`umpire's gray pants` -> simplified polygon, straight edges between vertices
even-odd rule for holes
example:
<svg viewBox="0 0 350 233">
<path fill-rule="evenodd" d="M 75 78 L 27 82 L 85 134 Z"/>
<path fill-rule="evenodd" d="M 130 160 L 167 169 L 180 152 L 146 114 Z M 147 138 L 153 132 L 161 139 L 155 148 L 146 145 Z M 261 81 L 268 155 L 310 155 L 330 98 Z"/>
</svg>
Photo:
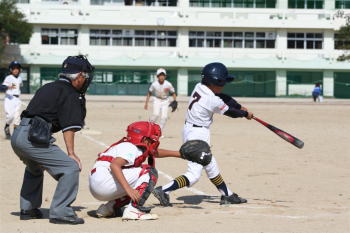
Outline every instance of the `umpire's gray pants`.
<svg viewBox="0 0 350 233">
<path fill-rule="evenodd" d="M 58 183 L 51 204 L 49 217 L 54 218 L 74 215 L 74 211 L 70 205 L 76 198 L 78 190 L 79 180 L 79 173 L 80 171 L 77 162 L 72 159 L 56 145 L 51 142 L 49 147 L 41 147 L 37 145 L 33 145 L 28 139 L 29 124 L 30 118 L 23 118 L 19 126 L 15 129 L 11 139 L 12 148 L 17 155 L 26 165 L 20 197 L 20 208 L 24 210 L 28 210 L 41 207 L 42 202 L 43 180 L 43 171 L 46 170 Z"/>
</svg>

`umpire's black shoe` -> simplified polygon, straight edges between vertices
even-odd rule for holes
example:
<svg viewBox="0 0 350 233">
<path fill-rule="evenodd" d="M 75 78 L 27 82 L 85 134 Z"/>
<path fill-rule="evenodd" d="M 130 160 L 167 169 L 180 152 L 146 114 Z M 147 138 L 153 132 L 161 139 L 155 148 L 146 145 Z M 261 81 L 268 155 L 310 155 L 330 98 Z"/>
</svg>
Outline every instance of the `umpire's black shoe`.
<svg viewBox="0 0 350 233">
<path fill-rule="evenodd" d="M 236 204 L 247 203 L 247 200 L 238 196 L 236 193 L 234 193 L 230 196 L 221 196 L 220 205 L 231 204 Z"/>
<path fill-rule="evenodd" d="M 163 191 L 161 186 L 159 186 L 155 188 L 152 193 L 153 193 L 156 198 L 160 201 L 160 205 L 166 207 L 170 207 L 173 205 L 170 203 L 170 199 L 168 194 L 167 194 Z"/>
<path fill-rule="evenodd" d="M 21 210 L 20 213 L 20 220 L 39 219 L 44 218 L 42 213 L 39 209 L 35 208 L 37 209 L 27 210 Z"/>
<path fill-rule="evenodd" d="M 73 225 L 82 224 L 84 223 L 84 221 L 83 219 L 76 216 L 64 216 L 66 217 L 54 218 L 50 218 L 49 222 L 55 224 L 69 224 Z"/>
</svg>

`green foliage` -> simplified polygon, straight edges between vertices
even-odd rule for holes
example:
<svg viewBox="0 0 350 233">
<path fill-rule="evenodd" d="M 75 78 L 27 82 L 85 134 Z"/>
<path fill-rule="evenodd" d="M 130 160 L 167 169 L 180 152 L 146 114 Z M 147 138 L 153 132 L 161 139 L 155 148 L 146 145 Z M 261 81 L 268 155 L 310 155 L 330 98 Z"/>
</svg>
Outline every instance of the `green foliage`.
<svg viewBox="0 0 350 233">
<path fill-rule="evenodd" d="M 24 15 L 17 9 L 15 0 L 0 0 L 0 54 L 6 45 L 6 41 L 12 43 L 28 43 L 33 31 L 32 25 L 27 22 Z M 6 39 L 9 38 L 9 41 Z"/>
<path fill-rule="evenodd" d="M 350 45 L 349 40 L 350 42 L 350 25 L 348 22 L 346 25 L 341 27 L 338 31 L 334 32 L 337 34 L 337 39 L 340 40 L 344 41 L 347 43 L 343 43 L 341 47 L 340 45 L 340 49 L 346 50 L 350 50 Z M 343 54 L 337 58 L 337 61 L 346 61 L 350 60 L 350 55 L 346 54 Z"/>
</svg>

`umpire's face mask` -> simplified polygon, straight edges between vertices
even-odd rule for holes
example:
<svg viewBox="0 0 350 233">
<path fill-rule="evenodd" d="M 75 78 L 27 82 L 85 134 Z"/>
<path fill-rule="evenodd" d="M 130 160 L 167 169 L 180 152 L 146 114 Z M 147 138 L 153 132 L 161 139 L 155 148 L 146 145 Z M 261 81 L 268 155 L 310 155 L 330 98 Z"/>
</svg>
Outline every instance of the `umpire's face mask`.
<svg viewBox="0 0 350 233">
<path fill-rule="evenodd" d="M 92 73 L 83 73 L 83 75 L 85 79 L 84 83 L 80 89 L 79 91 L 81 94 L 85 94 L 89 86 L 92 81 L 93 77 Z"/>
</svg>

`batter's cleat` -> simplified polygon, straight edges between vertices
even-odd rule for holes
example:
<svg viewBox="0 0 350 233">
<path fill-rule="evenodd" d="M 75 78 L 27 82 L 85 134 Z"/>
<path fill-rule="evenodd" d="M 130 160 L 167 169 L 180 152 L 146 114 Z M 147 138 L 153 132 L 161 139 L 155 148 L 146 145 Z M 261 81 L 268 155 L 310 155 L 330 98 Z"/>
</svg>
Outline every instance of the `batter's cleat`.
<svg viewBox="0 0 350 233">
<path fill-rule="evenodd" d="M 143 212 L 140 210 L 130 205 L 128 205 L 128 206 L 124 211 L 122 218 L 122 220 L 154 220 L 158 219 L 158 215 L 156 214 L 147 213 Z"/>
<path fill-rule="evenodd" d="M 159 201 L 161 206 L 167 207 L 171 207 L 173 205 L 170 202 L 170 198 L 168 194 L 167 194 L 163 191 L 161 186 L 159 186 L 155 188 L 152 193 L 153 193 L 153 194 Z"/>
<path fill-rule="evenodd" d="M 11 136 L 10 129 L 9 125 L 6 124 L 4 130 L 6 139 L 11 139 Z"/>
<path fill-rule="evenodd" d="M 236 193 L 234 193 L 230 196 L 221 196 L 220 205 L 231 204 L 238 204 L 247 203 L 247 200 L 238 196 Z"/>
<path fill-rule="evenodd" d="M 39 219 L 43 218 L 43 214 L 42 213 L 39 209 L 35 208 L 36 209 L 26 210 L 21 210 L 20 213 L 20 220 L 26 220 L 35 219 Z"/>
</svg>

